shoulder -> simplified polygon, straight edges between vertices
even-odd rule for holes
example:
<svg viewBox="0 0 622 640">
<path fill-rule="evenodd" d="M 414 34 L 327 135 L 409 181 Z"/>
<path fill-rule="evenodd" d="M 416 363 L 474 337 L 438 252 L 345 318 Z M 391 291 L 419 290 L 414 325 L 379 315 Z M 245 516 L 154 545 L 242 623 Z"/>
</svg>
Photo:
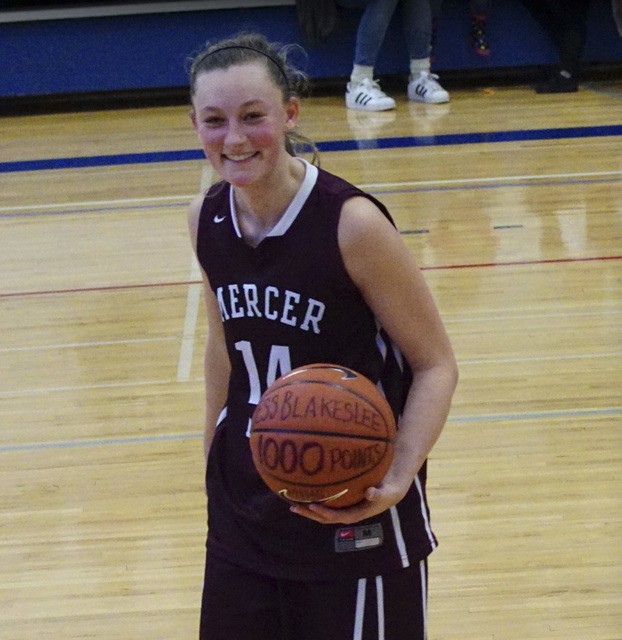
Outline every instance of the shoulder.
<svg viewBox="0 0 622 640">
<path fill-rule="evenodd" d="M 399 232 L 392 222 L 386 210 L 364 195 L 349 198 L 342 207 L 338 230 L 338 243 L 346 269 L 355 283 L 362 289 L 372 288 L 377 277 L 387 272 L 389 268 L 399 264 L 403 270 L 411 262 L 408 251 Z M 411 265 L 406 270 L 410 271 Z"/>
<path fill-rule="evenodd" d="M 339 216 L 350 211 L 361 212 L 374 212 L 379 213 L 392 222 L 391 217 L 385 205 L 370 194 L 342 178 L 319 168 L 318 177 L 314 190 L 316 197 L 320 199 L 323 208 L 337 209 Z"/>
<path fill-rule="evenodd" d="M 363 216 L 363 220 L 368 214 L 374 216 L 379 214 L 393 224 L 392 218 L 386 206 L 374 196 L 342 178 L 325 170 L 319 169 L 317 185 L 320 192 L 339 205 L 341 216 L 352 214 Z"/>
<path fill-rule="evenodd" d="M 340 244 L 347 245 L 354 242 L 372 242 L 377 233 L 382 237 L 388 235 L 392 237 L 399 235 L 385 207 L 365 194 L 361 192 L 347 199 L 342 206 L 339 227 Z"/>
<path fill-rule="evenodd" d="M 341 192 L 346 193 L 350 192 L 353 193 L 360 192 L 358 188 L 344 179 L 319 167 L 318 172 L 317 187 L 324 191 L 334 193 Z"/>
<path fill-rule="evenodd" d="M 214 185 L 205 193 L 199 194 L 192 199 L 188 209 L 188 225 L 193 244 L 196 247 L 199 226 L 202 212 L 216 199 L 226 197 L 228 191 L 226 187 L 229 186 L 224 182 L 219 182 Z"/>
</svg>

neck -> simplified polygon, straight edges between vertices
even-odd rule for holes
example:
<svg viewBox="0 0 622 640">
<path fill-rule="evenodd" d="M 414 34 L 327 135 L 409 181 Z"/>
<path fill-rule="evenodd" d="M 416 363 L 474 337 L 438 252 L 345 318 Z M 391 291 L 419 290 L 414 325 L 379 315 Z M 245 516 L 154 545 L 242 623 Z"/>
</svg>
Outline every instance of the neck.
<svg viewBox="0 0 622 640">
<path fill-rule="evenodd" d="M 285 212 L 298 191 L 305 175 L 305 166 L 301 161 L 295 158 L 289 157 L 286 169 L 274 180 L 269 184 L 264 183 L 258 188 L 234 188 L 234 194 L 238 223 L 244 240 L 252 246 L 257 246 L 277 224 Z"/>
</svg>

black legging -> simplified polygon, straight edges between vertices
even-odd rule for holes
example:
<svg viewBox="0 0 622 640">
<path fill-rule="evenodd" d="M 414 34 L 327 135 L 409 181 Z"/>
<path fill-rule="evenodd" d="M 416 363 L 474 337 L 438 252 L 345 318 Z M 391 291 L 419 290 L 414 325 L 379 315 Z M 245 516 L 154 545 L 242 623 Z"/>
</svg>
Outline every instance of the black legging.
<svg viewBox="0 0 622 640">
<path fill-rule="evenodd" d="M 562 69 L 568 71 L 573 75 L 578 74 L 585 45 L 587 30 L 587 16 L 591 0 L 521 0 L 533 16 L 547 32 L 558 52 Z"/>
</svg>

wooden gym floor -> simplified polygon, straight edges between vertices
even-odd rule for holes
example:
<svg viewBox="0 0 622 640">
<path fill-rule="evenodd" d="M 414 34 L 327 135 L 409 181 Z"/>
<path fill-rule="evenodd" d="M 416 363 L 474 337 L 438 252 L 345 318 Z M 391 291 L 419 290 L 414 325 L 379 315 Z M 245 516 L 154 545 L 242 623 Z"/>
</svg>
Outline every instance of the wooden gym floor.
<svg viewBox="0 0 622 640">
<path fill-rule="evenodd" d="M 404 237 L 418 258 L 441 309 L 460 361 L 461 379 L 448 424 L 430 459 L 429 486 L 434 528 L 442 544 L 431 558 L 429 622 L 430 640 L 620 640 L 622 636 L 622 402 L 622 84 L 592 82 L 575 94 L 537 97 L 527 85 L 453 90 L 450 105 L 407 104 L 402 93 L 396 113 L 368 114 L 345 110 L 342 95 L 310 98 L 303 105 L 302 130 L 323 144 L 323 166 L 368 189 L 389 206 Z M 201 357 L 206 332 L 198 274 L 186 232 L 186 204 L 211 179 L 183 106 L 3 118 L 0 122 L 0 379 L 0 639 L 182 640 L 197 637 L 205 526 L 201 440 L 203 398 Z"/>
</svg>

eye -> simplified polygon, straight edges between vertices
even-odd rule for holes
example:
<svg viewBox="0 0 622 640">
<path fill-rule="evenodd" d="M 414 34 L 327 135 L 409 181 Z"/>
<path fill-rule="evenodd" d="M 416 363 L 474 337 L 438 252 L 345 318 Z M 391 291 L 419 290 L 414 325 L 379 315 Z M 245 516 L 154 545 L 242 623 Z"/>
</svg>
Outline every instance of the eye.
<svg viewBox="0 0 622 640">
<path fill-rule="evenodd" d="M 215 127 L 220 126 L 224 123 L 224 118 L 217 116 L 213 115 L 215 116 L 208 116 L 204 118 L 204 124 L 209 127 Z"/>
<path fill-rule="evenodd" d="M 249 112 L 244 115 L 244 120 L 251 122 L 257 121 L 263 118 L 265 115 L 264 113 L 257 111 L 251 111 L 253 112 Z"/>
</svg>

